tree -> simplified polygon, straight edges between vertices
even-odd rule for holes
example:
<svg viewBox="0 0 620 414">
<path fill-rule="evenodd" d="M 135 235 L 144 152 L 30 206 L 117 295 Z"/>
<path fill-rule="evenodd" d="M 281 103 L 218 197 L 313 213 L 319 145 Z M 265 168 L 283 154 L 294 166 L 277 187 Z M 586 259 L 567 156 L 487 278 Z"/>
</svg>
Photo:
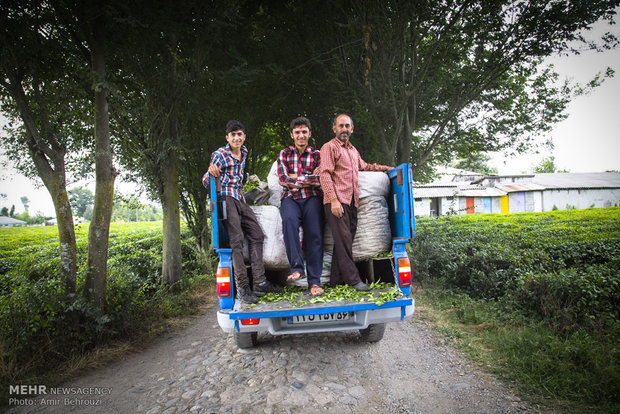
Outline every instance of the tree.
<svg viewBox="0 0 620 414">
<path fill-rule="evenodd" d="M 553 53 L 568 51 L 571 41 L 582 40 L 578 32 L 601 18 L 612 19 L 618 1 L 567 2 L 563 1 L 493 1 L 479 2 L 466 0 L 420 1 L 393 0 L 384 2 L 340 2 L 332 7 L 341 9 L 334 14 L 346 17 L 342 24 L 322 27 L 336 43 L 338 55 L 324 61 L 333 77 L 340 82 L 340 100 L 349 103 L 343 110 L 352 112 L 356 127 L 356 141 L 364 152 L 380 156 L 384 163 L 412 162 L 417 175 L 425 175 L 434 164 L 448 162 L 456 156 L 462 157 L 471 152 L 508 150 L 521 152 L 533 146 L 537 136 L 549 130 L 552 124 L 564 118 L 564 110 L 574 90 L 555 86 L 558 77 L 551 69 L 541 67 L 541 60 Z M 614 36 L 605 35 L 603 47 L 618 43 Z"/>
<path fill-rule="evenodd" d="M 69 195 L 69 199 L 74 211 L 75 215 L 79 217 L 84 217 L 84 214 L 88 207 L 93 205 L 94 200 L 94 196 L 92 192 L 87 188 L 81 187 L 77 187 L 68 191 Z"/>
<path fill-rule="evenodd" d="M 117 114 L 115 127 L 119 134 L 129 138 L 118 144 L 122 163 L 146 181 L 150 193 L 161 201 L 163 213 L 162 279 L 175 290 L 182 274 L 179 199 L 180 195 L 179 180 L 180 134 L 182 133 L 184 100 L 181 94 L 182 85 L 179 73 L 183 52 L 180 43 L 183 31 L 196 28 L 191 24 L 193 5 L 174 5 L 164 2 L 155 6 L 150 2 L 144 10 L 145 3 L 137 2 L 129 12 L 138 24 L 127 32 L 131 48 L 119 50 L 128 58 L 122 65 L 132 76 L 121 86 L 123 91 L 117 98 L 124 111 Z M 151 61 L 147 66 L 142 63 L 147 60 Z M 144 27 L 150 28 L 145 36 Z M 186 28 L 182 23 L 190 23 Z M 181 19 L 177 21 L 170 16 Z"/>
<path fill-rule="evenodd" d="M 486 163 L 492 158 L 486 154 L 478 152 L 472 152 L 468 157 L 460 159 L 453 163 L 452 164 L 453 167 L 469 171 L 476 172 L 483 174 L 497 174 L 497 169 L 489 167 Z"/>
<path fill-rule="evenodd" d="M 75 40 L 75 47 L 82 52 L 90 67 L 90 71 L 94 81 L 94 142 L 96 187 L 93 211 L 89 228 L 87 268 L 84 289 L 86 295 L 100 310 L 104 309 L 107 281 L 108 238 L 113 204 L 114 181 L 117 174 L 112 162 L 108 104 L 108 87 L 106 69 L 106 51 L 108 14 L 109 10 L 104 5 L 103 1 L 99 1 L 94 6 L 82 8 L 82 2 L 72 5 L 70 9 L 64 9 L 58 6 L 57 10 L 63 17 Z M 77 11 L 75 17 L 68 14 L 71 9 Z"/>
<path fill-rule="evenodd" d="M 59 27 L 63 35 L 63 50 L 67 58 L 76 63 L 78 74 L 90 80 L 89 87 L 84 89 L 85 96 L 92 101 L 94 120 L 94 146 L 92 150 L 95 166 L 95 178 L 96 182 L 94 206 L 89 229 L 87 267 L 83 293 L 98 308 L 103 310 L 105 304 L 109 226 L 111 217 L 114 181 L 117 172 L 112 163 L 112 156 L 110 140 L 108 105 L 107 101 L 109 85 L 106 75 L 106 45 L 109 41 L 108 33 L 118 33 L 110 29 L 111 15 L 123 6 L 117 2 L 104 4 L 104 0 L 88 2 L 57 0 L 45 5 L 51 10 L 55 25 Z M 64 72 L 64 78 L 72 80 L 74 73 Z M 70 116 L 76 116 L 73 112 L 69 111 Z"/>
<path fill-rule="evenodd" d="M 20 199 L 23 205 L 26 212 L 28 212 L 29 207 L 30 203 L 30 201 L 28 197 L 26 196 L 24 196 L 20 198 Z"/>
<path fill-rule="evenodd" d="M 534 173 L 568 173 L 568 170 L 558 170 L 555 164 L 555 159 L 554 155 L 549 157 L 543 158 L 539 164 L 534 169 Z"/>
<path fill-rule="evenodd" d="M 201 179 L 209 164 L 211 152 L 224 142 L 224 127 L 228 119 L 235 118 L 243 119 L 248 129 L 259 130 L 262 112 L 260 102 L 252 99 L 262 80 L 258 74 L 263 73 L 262 69 L 248 67 L 247 62 L 256 52 L 242 43 L 250 38 L 244 17 L 237 14 L 236 5 L 218 1 L 176 4 L 161 1 L 156 8 L 150 2 L 147 13 L 138 2 L 132 14 L 138 23 L 129 43 L 133 46 L 126 51 L 123 68 L 133 76 L 122 87 L 117 99 L 124 112 L 116 114 L 115 127 L 118 135 L 125 137 L 118 147 L 123 165 L 141 179 L 152 196 L 160 200 L 163 209 L 164 243 L 162 255 L 162 279 L 173 288 L 181 278 L 180 207 L 202 249 L 206 250 L 209 243 L 208 218 L 206 191 L 202 186 Z M 251 105 L 239 105 L 239 99 L 252 101 Z M 258 152 L 262 145 L 254 140 L 252 146 Z M 264 94 L 262 100 L 267 100 L 268 94 Z M 143 27 L 148 27 L 146 36 Z"/>
<path fill-rule="evenodd" d="M 79 64 L 63 47 L 68 40 L 66 33 L 59 29 L 58 22 L 48 3 L 7 1 L 0 4 L 0 50 L 3 57 L 0 61 L 0 89 L 3 113 L 9 118 L 8 135 L 6 139 L 6 148 L 12 159 L 17 160 L 17 168 L 30 177 L 37 175 L 43 181 L 53 200 L 57 220 L 60 246 L 61 272 L 68 292 L 75 292 L 75 276 L 77 269 L 77 252 L 72 213 L 66 189 L 67 171 L 74 169 L 81 164 L 79 158 L 69 156 L 69 150 L 79 154 L 87 128 L 83 122 L 89 111 L 85 99 L 83 86 L 84 78 L 80 76 Z"/>
</svg>

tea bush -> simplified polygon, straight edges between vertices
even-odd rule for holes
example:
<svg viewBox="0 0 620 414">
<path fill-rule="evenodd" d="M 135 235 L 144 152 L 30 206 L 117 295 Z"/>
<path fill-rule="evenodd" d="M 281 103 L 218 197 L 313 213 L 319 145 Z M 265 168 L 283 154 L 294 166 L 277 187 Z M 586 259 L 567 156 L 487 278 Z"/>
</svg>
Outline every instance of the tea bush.
<svg viewBox="0 0 620 414">
<path fill-rule="evenodd" d="M 505 215 L 475 215 L 417 219 L 417 235 L 411 247 L 410 256 L 415 277 L 424 287 L 422 301 L 427 300 L 451 325 L 440 328 L 455 338 L 464 338 L 464 348 L 503 377 L 513 381 L 527 394 L 539 394 L 576 405 L 576 412 L 620 412 L 620 348 L 617 343 L 620 336 L 620 208 L 607 208 Z M 471 349 L 471 343 L 481 343 L 477 352 Z"/>
<path fill-rule="evenodd" d="M 59 247 L 56 230 L 48 227 L 0 229 L 0 369 L 3 390 L 6 381 L 20 381 L 46 373 L 59 363 L 111 339 L 130 338 L 148 328 L 150 322 L 189 311 L 186 295 L 195 283 L 202 283 L 208 278 L 203 262 L 189 230 L 182 230 L 182 258 L 184 277 L 178 294 L 172 294 L 161 282 L 161 266 L 162 238 L 161 223 L 113 223 L 110 230 L 106 307 L 104 312 L 95 309 L 79 294 L 67 294 L 59 278 L 60 261 L 58 257 Z M 84 226 L 75 226 L 79 256 L 77 283 L 78 293 L 83 288 L 86 262 L 88 229 Z"/>
<path fill-rule="evenodd" d="M 498 299 L 508 295 L 516 306 L 531 314 L 553 322 L 563 320 L 563 327 L 588 323 L 599 318 L 618 320 L 620 289 L 620 208 L 556 211 L 545 213 L 526 213 L 507 215 L 475 215 L 417 219 L 417 235 L 412 244 L 411 256 L 416 277 L 422 281 L 436 281 L 465 292 L 473 298 Z"/>
</svg>

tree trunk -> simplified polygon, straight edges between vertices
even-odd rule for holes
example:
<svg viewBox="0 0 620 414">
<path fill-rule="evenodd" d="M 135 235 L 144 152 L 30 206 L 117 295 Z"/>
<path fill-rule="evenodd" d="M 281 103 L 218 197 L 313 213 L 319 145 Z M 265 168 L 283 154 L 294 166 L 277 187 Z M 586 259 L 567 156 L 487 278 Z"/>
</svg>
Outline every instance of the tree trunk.
<svg viewBox="0 0 620 414">
<path fill-rule="evenodd" d="M 91 47 L 92 70 L 96 80 L 95 93 L 95 161 L 96 183 L 94 207 L 89 232 L 88 258 L 87 262 L 88 266 L 85 283 L 85 295 L 98 308 L 103 310 L 105 303 L 107 276 L 108 241 L 113 202 L 114 183 L 116 172 L 112 162 L 112 156 L 110 142 L 109 114 L 108 110 L 105 60 L 104 47 L 105 43 L 103 21 L 102 13 L 94 21 L 93 39 Z"/>
<path fill-rule="evenodd" d="M 10 83 L 4 84 L 17 104 L 27 135 L 27 145 L 38 175 L 42 180 L 52 198 L 56 214 L 60 249 L 61 269 L 61 276 L 65 282 L 67 293 L 74 293 L 76 289 L 77 257 L 77 249 L 72 212 L 66 188 L 65 162 L 64 155 L 66 150 L 56 139 L 52 132 L 39 130 L 35 117 L 21 82 L 15 76 L 9 76 Z M 43 119 L 41 125 L 50 125 L 49 119 Z M 46 117 L 47 111 L 42 110 L 41 117 Z M 43 107 L 43 103 L 37 102 L 39 109 Z"/>
<path fill-rule="evenodd" d="M 211 233 L 208 221 L 210 217 L 210 212 L 207 206 L 207 201 L 206 192 L 201 184 L 199 191 L 191 191 L 195 189 L 185 187 L 181 192 L 181 206 L 188 225 L 194 237 L 204 264 L 203 271 L 207 273 L 214 271 L 210 258 L 212 246 L 211 239 Z"/>
<path fill-rule="evenodd" d="M 162 276 L 163 280 L 172 290 L 176 290 L 182 274 L 180 228 L 179 189 L 178 156 L 174 150 L 169 150 L 162 165 L 162 185 L 161 200 L 163 212 L 163 241 L 162 264 Z"/>
<path fill-rule="evenodd" d="M 60 180 L 54 180 L 53 186 L 58 187 L 53 190 L 49 190 L 52 196 L 56 214 L 59 239 L 61 266 L 61 276 L 65 283 L 67 293 L 75 293 L 76 287 L 77 259 L 77 249 L 73 218 L 66 187 Z"/>
<path fill-rule="evenodd" d="M 67 293 L 75 293 L 76 287 L 77 259 L 77 248 L 72 211 L 66 188 L 66 182 L 64 164 L 64 157 L 61 155 L 55 158 L 56 164 L 60 161 L 62 165 L 54 165 L 55 171 L 50 165 L 47 159 L 39 151 L 33 150 L 33 146 L 29 142 L 30 152 L 38 173 L 51 196 L 54 206 L 56 215 L 59 241 L 61 265 L 61 276 L 65 283 Z"/>
</svg>

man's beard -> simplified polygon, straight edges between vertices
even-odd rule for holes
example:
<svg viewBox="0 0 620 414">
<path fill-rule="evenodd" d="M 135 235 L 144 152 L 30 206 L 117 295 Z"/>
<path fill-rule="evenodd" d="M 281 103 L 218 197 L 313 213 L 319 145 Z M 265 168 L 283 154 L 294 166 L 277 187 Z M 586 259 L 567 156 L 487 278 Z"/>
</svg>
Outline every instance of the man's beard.
<svg viewBox="0 0 620 414">
<path fill-rule="evenodd" d="M 350 134 L 344 132 L 340 134 L 338 136 L 341 141 L 345 142 L 349 141 L 350 137 Z"/>
</svg>

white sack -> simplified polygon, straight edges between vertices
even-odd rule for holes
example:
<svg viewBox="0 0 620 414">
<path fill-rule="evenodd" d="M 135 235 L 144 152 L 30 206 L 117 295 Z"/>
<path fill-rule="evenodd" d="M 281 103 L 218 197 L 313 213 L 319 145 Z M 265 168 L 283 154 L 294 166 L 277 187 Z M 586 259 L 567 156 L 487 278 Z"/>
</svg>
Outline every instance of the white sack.
<svg viewBox="0 0 620 414">
<path fill-rule="evenodd" d="M 267 181 L 270 195 L 268 203 L 279 208 L 281 203 L 281 197 L 283 192 L 283 188 L 280 183 L 277 173 L 277 160 L 273 164 L 267 177 Z"/>
<path fill-rule="evenodd" d="M 263 258 L 265 269 L 271 270 L 288 269 L 289 265 L 283 239 L 282 222 L 279 209 L 274 206 L 264 206 L 250 206 L 254 212 L 265 236 L 263 248 Z M 247 264 L 250 262 L 249 257 L 249 251 L 246 239 L 244 242 L 244 258 Z"/>
<path fill-rule="evenodd" d="M 363 171 L 358 172 L 359 199 L 371 196 L 378 196 L 387 197 L 390 192 L 390 180 L 385 172 Z"/>
<path fill-rule="evenodd" d="M 368 196 L 360 200 L 358 210 L 358 222 L 356 234 L 353 243 L 353 258 L 355 262 L 366 260 L 390 250 L 392 246 L 391 229 L 390 229 L 387 200 L 381 196 Z M 333 250 L 333 238 L 329 225 L 326 225 L 324 237 L 324 259 L 323 274 L 329 274 L 329 270 L 326 267 L 328 251 L 330 256 Z"/>
</svg>

